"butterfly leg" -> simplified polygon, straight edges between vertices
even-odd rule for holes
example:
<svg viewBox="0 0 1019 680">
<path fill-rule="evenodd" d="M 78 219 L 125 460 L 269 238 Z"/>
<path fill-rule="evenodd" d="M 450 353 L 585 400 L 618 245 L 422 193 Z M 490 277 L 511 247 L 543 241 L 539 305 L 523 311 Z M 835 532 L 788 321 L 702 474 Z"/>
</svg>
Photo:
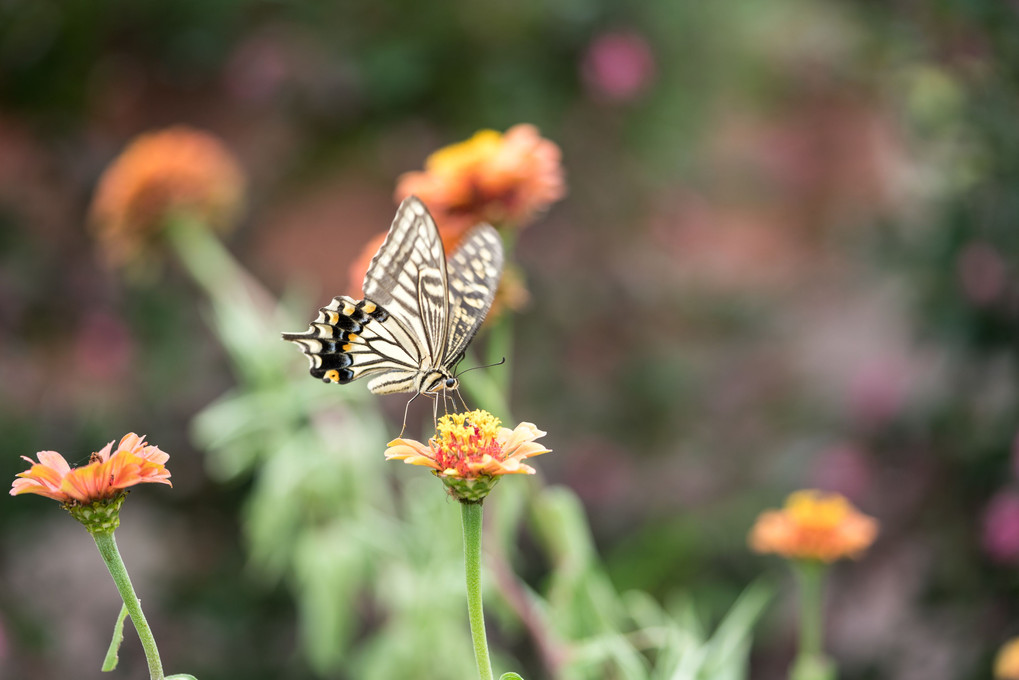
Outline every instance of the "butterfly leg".
<svg viewBox="0 0 1019 680">
<path fill-rule="evenodd" d="M 403 420 L 403 425 L 400 434 L 397 438 L 402 438 L 406 428 L 407 420 L 409 409 L 410 404 L 421 394 L 416 392 L 413 397 L 407 402 L 405 406 L 405 410 Z"/>
<path fill-rule="evenodd" d="M 455 391 L 456 396 L 459 397 L 460 401 L 463 405 L 465 412 L 470 410 L 470 409 L 460 391 L 458 387 Z"/>
</svg>

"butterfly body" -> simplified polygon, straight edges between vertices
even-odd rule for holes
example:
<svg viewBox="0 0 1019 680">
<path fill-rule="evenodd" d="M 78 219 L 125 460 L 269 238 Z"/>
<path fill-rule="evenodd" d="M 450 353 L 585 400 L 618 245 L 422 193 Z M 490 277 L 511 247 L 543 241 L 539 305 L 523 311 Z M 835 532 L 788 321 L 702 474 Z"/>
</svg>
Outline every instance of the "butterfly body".
<svg viewBox="0 0 1019 680">
<path fill-rule="evenodd" d="M 459 386 L 452 372 L 489 311 L 501 273 L 503 258 L 501 242 L 497 232 L 487 224 L 474 226 L 448 261 L 437 229 L 425 206 L 413 196 L 402 202 L 389 233 L 368 268 L 363 285 L 365 296 L 361 301 L 342 295 L 334 298 L 303 333 L 283 333 L 284 339 L 297 343 L 309 359 L 311 375 L 326 382 L 343 384 L 367 376 L 369 391 L 380 394 L 411 392 L 433 394 Z"/>
</svg>

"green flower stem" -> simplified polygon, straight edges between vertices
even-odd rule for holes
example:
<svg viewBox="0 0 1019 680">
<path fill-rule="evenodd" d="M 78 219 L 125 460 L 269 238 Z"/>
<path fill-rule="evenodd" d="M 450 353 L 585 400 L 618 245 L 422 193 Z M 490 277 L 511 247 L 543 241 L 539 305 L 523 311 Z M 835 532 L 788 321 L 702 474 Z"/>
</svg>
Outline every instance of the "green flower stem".
<svg viewBox="0 0 1019 680">
<path fill-rule="evenodd" d="M 468 606 L 470 626 L 480 680 L 493 680 L 493 673 L 488 649 L 483 612 L 481 574 L 482 519 L 483 513 L 481 502 L 461 502 Z"/>
<path fill-rule="evenodd" d="M 155 640 L 143 613 L 140 603 L 133 587 L 125 565 L 118 550 L 113 531 L 92 533 L 93 538 L 102 557 L 106 564 L 127 609 L 132 622 L 138 634 L 146 656 L 151 680 L 164 680 L 164 674 Z"/>
<path fill-rule="evenodd" d="M 803 561 L 798 566 L 801 589 L 800 654 L 813 656 L 821 653 L 823 636 L 823 579 L 824 565 L 815 561 Z"/>
<path fill-rule="evenodd" d="M 802 560 L 796 565 L 800 583 L 800 592 L 801 602 L 799 650 L 790 676 L 791 680 L 834 680 L 836 673 L 834 665 L 826 656 L 823 651 L 823 582 L 826 565 L 816 560 Z"/>
<path fill-rule="evenodd" d="M 218 307 L 232 310 L 241 302 L 252 308 L 271 313 L 275 306 L 275 302 L 271 294 L 241 266 L 206 223 L 184 214 L 168 218 L 165 232 L 168 240 L 174 248 L 182 264 Z"/>
</svg>

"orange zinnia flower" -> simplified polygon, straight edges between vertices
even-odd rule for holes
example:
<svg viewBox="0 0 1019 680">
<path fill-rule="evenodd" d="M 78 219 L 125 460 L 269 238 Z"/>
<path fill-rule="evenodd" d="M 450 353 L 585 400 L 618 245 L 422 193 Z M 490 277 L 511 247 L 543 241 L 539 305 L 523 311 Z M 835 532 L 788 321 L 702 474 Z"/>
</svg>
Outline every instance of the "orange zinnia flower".
<svg viewBox="0 0 1019 680">
<path fill-rule="evenodd" d="M 1013 638 L 1003 645 L 997 655 L 994 665 L 994 677 L 998 680 L 1019 680 L 1019 637 Z"/>
<path fill-rule="evenodd" d="M 150 482 L 171 485 L 169 481 L 170 473 L 164 465 L 169 456 L 156 446 L 144 443 L 144 437 L 129 433 L 123 437 L 114 452 L 112 441 L 98 452 L 91 454 L 88 465 L 73 469 L 59 453 L 52 451 L 38 452 L 38 463 L 27 457 L 22 457 L 33 466 L 18 475 L 12 486 L 10 495 L 37 494 L 71 505 L 114 499 L 130 486 Z"/>
<path fill-rule="evenodd" d="M 408 464 L 430 467 L 435 475 L 445 482 L 452 496 L 462 501 L 477 502 L 483 499 L 503 474 L 535 474 L 535 469 L 524 463 L 525 459 L 551 451 L 533 440 L 547 434 L 530 423 L 522 423 L 512 430 L 502 427 L 498 418 L 482 409 L 469 412 L 445 415 L 439 421 L 435 436 L 430 439 L 427 445 L 417 441 L 399 438 L 389 442 L 386 459 L 403 460 Z"/>
<path fill-rule="evenodd" d="M 878 524 L 876 520 L 859 512 L 842 495 L 814 490 L 803 490 L 790 494 L 783 509 L 763 512 L 758 518 L 749 536 L 749 543 L 753 550 L 762 553 L 775 553 L 787 558 L 832 562 L 843 557 L 855 557 L 871 545 L 878 533 Z"/>
<path fill-rule="evenodd" d="M 111 261 L 122 264 L 140 255 L 164 226 L 167 218 L 176 215 L 187 215 L 221 231 L 233 226 L 242 203 L 245 180 L 236 159 L 217 137 L 183 126 L 174 127 L 138 136 L 107 169 L 100 179 L 91 209 L 91 219 L 98 237 Z"/>
<path fill-rule="evenodd" d="M 535 215 L 563 197 L 566 192 L 559 146 L 542 137 L 534 125 L 522 124 L 511 128 L 504 134 L 491 130 L 480 130 L 469 140 L 440 149 L 427 158 L 424 171 L 406 173 L 399 179 L 395 197 L 399 201 L 416 194 L 428 207 L 438 224 L 459 235 L 477 223 L 488 222 L 499 228 L 525 226 Z"/>
</svg>

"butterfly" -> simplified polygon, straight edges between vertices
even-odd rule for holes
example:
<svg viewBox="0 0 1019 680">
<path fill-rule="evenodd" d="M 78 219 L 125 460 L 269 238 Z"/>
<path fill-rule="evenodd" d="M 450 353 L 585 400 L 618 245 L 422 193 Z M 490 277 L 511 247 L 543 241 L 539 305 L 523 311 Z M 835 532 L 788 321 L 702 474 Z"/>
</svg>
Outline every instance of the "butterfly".
<svg viewBox="0 0 1019 680">
<path fill-rule="evenodd" d="M 298 344 L 309 360 L 311 375 L 326 382 L 345 384 L 363 377 L 369 378 L 368 389 L 377 394 L 408 392 L 435 395 L 458 389 L 459 382 L 453 372 L 492 306 L 504 261 L 501 237 L 491 225 L 480 224 L 470 229 L 448 261 L 436 224 L 423 203 L 412 195 L 400 204 L 388 235 L 369 265 L 363 284 L 364 299 L 358 301 L 348 296 L 335 297 L 303 333 L 284 333 L 282 338 Z"/>
</svg>

